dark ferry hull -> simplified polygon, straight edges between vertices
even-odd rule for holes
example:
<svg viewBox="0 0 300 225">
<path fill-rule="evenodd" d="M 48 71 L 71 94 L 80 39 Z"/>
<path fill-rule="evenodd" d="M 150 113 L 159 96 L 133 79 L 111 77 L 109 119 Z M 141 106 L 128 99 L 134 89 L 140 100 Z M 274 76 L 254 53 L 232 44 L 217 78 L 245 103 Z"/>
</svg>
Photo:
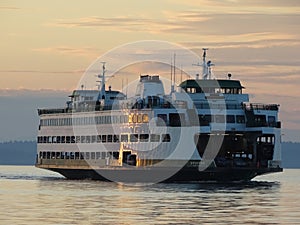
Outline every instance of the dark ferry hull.
<svg viewBox="0 0 300 225">
<path fill-rule="evenodd" d="M 249 181 L 259 175 L 283 171 L 283 169 L 278 167 L 279 168 L 217 168 L 207 169 L 203 171 L 199 171 L 198 168 L 183 168 L 168 177 L 163 177 L 174 171 L 174 168 L 157 168 L 147 169 L 143 168 L 129 169 L 95 169 L 88 169 L 54 168 L 46 168 L 59 173 L 68 179 L 75 179 L 79 180 L 84 179 L 127 183 L 157 183 L 182 182 L 186 183 L 191 182 L 242 182 Z"/>
</svg>

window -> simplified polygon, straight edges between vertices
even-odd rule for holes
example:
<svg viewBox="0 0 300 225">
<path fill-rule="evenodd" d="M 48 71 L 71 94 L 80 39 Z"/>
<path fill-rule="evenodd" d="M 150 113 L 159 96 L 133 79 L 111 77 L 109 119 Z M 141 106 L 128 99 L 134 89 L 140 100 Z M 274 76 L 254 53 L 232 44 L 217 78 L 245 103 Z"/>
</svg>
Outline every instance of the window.
<svg viewBox="0 0 300 225">
<path fill-rule="evenodd" d="M 124 115 L 123 115 L 121 116 L 120 117 L 120 123 L 127 123 L 128 121 L 128 116 Z"/>
<path fill-rule="evenodd" d="M 81 139 L 80 141 L 80 136 L 76 136 L 75 140 L 77 142 L 75 143 L 80 143 Z"/>
<path fill-rule="evenodd" d="M 128 115 L 128 122 L 131 123 L 133 122 L 133 117 L 132 119 L 133 115 Z"/>
<path fill-rule="evenodd" d="M 200 126 L 209 126 L 210 123 L 212 118 L 211 115 L 200 115 L 198 116 L 199 120 Z"/>
<path fill-rule="evenodd" d="M 138 123 L 142 123 L 142 115 L 140 114 L 141 115 L 137 115 L 137 121 Z"/>
<path fill-rule="evenodd" d="M 130 134 L 130 142 L 137 142 L 138 140 L 138 134 Z"/>
<path fill-rule="evenodd" d="M 162 134 L 162 142 L 170 142 L 171 140 L 170 135 L 168 134 Z"/>
<path fill-rule="evenodd" d="M 140 134 L 140 142 L 148 142 L 149 140 L 149 134 Z"/>
<path fill-rule="evenodd" d="M 218 123 L 225 123 L 225 119 L 224 115 L 215 115 L 215 122 Z"/>
<path fill-rule="evenodd" d="M 86 136 L 81 136 L 81 143 L 86 143 Z"/>
<path fill-rule="evenodd" d="M 266 117 L 265 115 L 255 115 L 254 119 L 257 126 L 267 126 Z"/>
<path fill-rule="evenodd" d="M 106 135 L 102 135 L 102 143 L 105 143 L 107 140 L 107 136 Z"/>
<path fill-rule="evenodd" d="M 80 152 L 80 159 L 84 159 L 84 153 L 82 152 Z"/>
<path fill-rule="evenodd" d="M 236 118 L 236 122 L 239 123 L 245 123 L 245 116 L 243 115 L 237 115 Z"/>
<path fill-rule="evenodd" d="M 143 114 L 142 121 L 144 123 L 150 122 L 149 121 L 149 119 L 148 114 Z"/>
<path fill-rule="evenodd" d="M 114 159 L 118 159 L 119 157 L 119 152 L 113 152 L 113 154 L 112 154 Z"/>
<path fill-rule="evenodd" d="M 174 113 L 170 113 L 169 116 L 170 126 L 177 127 L 185 124 L 185 116 L 184 114 Z"/>
<path fill-rule="evenodd" d="M 71 143 L 76 143 L 75 136 L 71 136 Z"/>
<path fill-rule="evenodd" d="M 268 125 L 271 127 L 276 127 L 276 120 L 275 116 L 268 116 Z"/>
<path fill-rule="evenodd" d="M 151 134 L 150 137 L 150 141 L 153 142 L 159 142 L 160 140 L 160 135 L 158 134 Z"/>
<path fill-rule="evenodd" d="M 157 126 L 166 126 L 167 124 L 167 114 L 158 114 L 157 117 Z"/>
<path fill-rule="evenodd" d="M 121 137 L 121 142 L 128 142 L 128 135 L 126 134 L 122 134 Z"/>
<path fill-rule="evenodd" d="M 64 158 L 67 159 L 71 158 L 70 157 L 69 152 L 65 152 L 64 154 Z"/>
<path fill-rule="evenodd" d="M 90 136 L 86 136 L 86 143 L 90 143 L 91 141 L 91 137 Z"/>
<path fill-rule="evenodd" d="M 102 139 L 101 140 L 101 135 L 97 135 L 97 143 L 100 143 Z"/>
<path fill-rule="evenodd" d="M 66 136 L 66 143 L 71 143 L 71 137 L 70 136 Z"/>
<path fill-rule="evenodd" d="M 101 159 L 101 155 L 100 152 L 96 152 L 96 159 Z"/>
<path fill-rule="evenodd" d="M 66 137 L 65 136 L 61 136 L 61 143 L 65 143 L 66 139 Z"/>
<path fill-rule="evenodd" d="M 91 159 L 95 159 L 95 154 L 96 156 L 95 152 L 91 152 Z"/>
<path fill-rule="evenodd" d="M 119 135 L 113 135 L 113 142 L 119 142 Z"/>
<path fill-rule="evenodd" d="M 112 142 L 112 135 L 107 135 L 107 142 Z"/>
<path fill-rule="evenodd" d="M 95 122 L 96 124 L 100 124 L 100 117 L 98 116 L 96 117 L 95 118 Z"/>
<path fill-rule="evenodd" d="M 133 123 L 137 123 L 137 118 L 138 116 L 134 114 L 133 116 L 132 114 L 132 121 Z"/>
<path fill-rule="evenodd" d="M 90 159 L 90 152 L 85 152 L 85 159 Z"/>
<path fill-rule="evenodd" d="M 235 123 L 235 119 L 234 115 L 226 115 L 226 119 L 227 123 Z"/>
<path fill-rule="evenodd" d="M 96 136 L 94 135 L 92 136 L 91 137 L 91 143 L 95 143 L 96 141 Z"/>
</svg>

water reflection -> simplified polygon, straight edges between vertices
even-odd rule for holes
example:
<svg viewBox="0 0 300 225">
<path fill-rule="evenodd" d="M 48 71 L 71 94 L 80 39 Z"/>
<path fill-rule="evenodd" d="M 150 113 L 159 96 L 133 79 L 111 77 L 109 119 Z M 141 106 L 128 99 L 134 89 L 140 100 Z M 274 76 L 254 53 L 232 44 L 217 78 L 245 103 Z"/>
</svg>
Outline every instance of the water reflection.
<svg viewBox="0 0 300 225">
<path fill-rule="evenodd" d="M 232 185 L 228 184 L 157 184 L 150 186 L 143 186 L 137 187 L 105 182 L 89 181 L 79 181 L 57 180 L 55 181 L 40 181 L 38 184 L 40 189 L 49 190 L 39 197 L 46 204 L 45 198 L 52 196 L 53 199 L 48 202 L 57 206 L 64 209 L 65 218 L 72 218 L 72 223 L 82 219 L 91 223 L 107 223 L 130 224 L 134 223 L 153 224 L 164 224 L 172 218 L 173 224 L 197 224 L 202 221 L 221 224 L 238 223 L 242 221 L 247 224 L 260 223 L 262 219 L 276 224 L 276 212 L 270 209 L 278 206 L 279 200 L 278 193 L 281 186 L 279 182 L 260 182 L 256 181 Z M 47 210 L 44 216 L 48 216 L 51 211 Z M 51 206 L 47 204 L 49 209 Z"/>
<path fill-rule="evenodd" d="M 260 181 L 253 181 L 245 183 L 227 184 L 207 184 L 203 183 L 181 184 L 156 184 L 149 186 L 131 186 L 114 183 L 95 181 L 78 181 L 69 180 L 49 174 L 45 176 L 41 174 L 28 171 L 22 174 L 11 171 L 1 172 L 0 201 L 2 208 L 0 216 L 0 224 L 124 224 L 248 224 L 298 224 L 300 211 L 299 206 L 300 197 L 297 188 L 298 181 L 289 178 L 287 173 L 280 182 Z M 289 173 L 295 177 L 296 173 Z"/>
</svg>

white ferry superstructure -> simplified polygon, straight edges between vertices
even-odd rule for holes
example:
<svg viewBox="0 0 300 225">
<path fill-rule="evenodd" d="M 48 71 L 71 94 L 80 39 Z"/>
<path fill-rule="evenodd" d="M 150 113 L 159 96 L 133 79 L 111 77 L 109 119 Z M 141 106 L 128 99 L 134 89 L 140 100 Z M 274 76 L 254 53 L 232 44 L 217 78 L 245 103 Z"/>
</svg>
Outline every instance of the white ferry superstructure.
<svg viewBox="0 0 300 225">
<path fill-rule="evenodd" d="M 158 75 L 141 75 L 138 83 L 135 96 L 129 98 L 121 92 L 105 88 L 105 64 L 102 72 L 100 90 L 74 90 L 65 108 L 53 109 L 38 109 L 40 120 L 37 141 L 37 153 L 36 166 L 57 172 L 70 179 L 90 179 L 123 182 L 219 182 L 248 181 L 258 175 L 275 172 L 281 172 L 281 123 L 278 117 L 279 104 L 259 104 L 249 103 L 249 95 L 242 92 L 244 88 L 238 80 L 233 80 L 228 73 L 228 79 L 211 79 L 211 61 L 206 62 L 206 49 L 204 49 L 203 60 L 203 79 L 189 79 L 182 82 L 176 90 L 172 89 L 170 94 L 165 93 L 164 86 Z"/>
</svg>

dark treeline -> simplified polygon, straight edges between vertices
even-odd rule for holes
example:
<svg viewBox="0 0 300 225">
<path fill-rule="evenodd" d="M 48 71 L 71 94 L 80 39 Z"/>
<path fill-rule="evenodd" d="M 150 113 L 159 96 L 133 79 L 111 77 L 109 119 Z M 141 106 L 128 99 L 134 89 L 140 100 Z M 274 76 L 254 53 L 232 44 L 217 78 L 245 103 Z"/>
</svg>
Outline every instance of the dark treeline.
<svg viewBox="0 0 300 225">
<path fill-rule="evenodd" d="M 36 141 L 15 141 L 13 142 L 8 142 L 0 143 L 0 165 L 32 165 L 35 163 L 36 155 Z M 300 168 L 300 143 L 288 142 L 284 142 L 282 145 L 282 164 L 284 168 Z"/>
<path fill-rule="evenodd" d="M 300 143 L 290 142 L 283 142 L 282 145 L 282 164 L 283 168 L 300 168 Z"/>
<path fill-rule="evenodd" d="M 36 142 L 34 141 L 17 141 L 13 142 L 8 142 L 0 143 L 0 164 L 5 165 L 31 165 L 35 164 L 36 152 L 37 147 L 36 146 Z"/>
</svg>

